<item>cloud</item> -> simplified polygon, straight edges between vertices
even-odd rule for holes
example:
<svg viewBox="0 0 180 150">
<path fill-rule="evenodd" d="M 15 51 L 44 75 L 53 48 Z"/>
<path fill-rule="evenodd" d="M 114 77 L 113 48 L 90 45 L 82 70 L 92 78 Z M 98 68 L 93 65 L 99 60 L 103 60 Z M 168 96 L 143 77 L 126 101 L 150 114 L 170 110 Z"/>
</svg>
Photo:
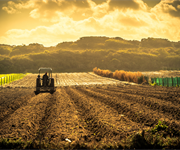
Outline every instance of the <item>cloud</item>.
<svg viewBox="0 0 180 150">
<path fill-rule="evenodd" d="M 180 0 L 166 0 L 162 1 L 151 10 L 158 13 L 166 13 L 172 16 L 173 17 L 175 17 L 180 18 Z"/>
<path fill-rule="evenodd" d="M 179 27 L 180 21 L 179 17 L 180 13 L 178 9 L 178 5 L 180 1 L 170 0 L 164 0 L 159 3 L 153 8 L 151 9 L 150 13 L 154 15 L 155 15 L 158 20 L 156 21 L 157 23 L 157 28 L 153 28 L 155 29 L 153 31 L 157 34 L 154 34 L 156 38 L 158 36 L 161 37 L 165 37 L 171 40 L 175 40 L 176 41 L 180 40 L 180 34 Z"/>
<path fill-rule="evenodd" d="M 149 24 L 142 20 L 142 19 L 131 16 L 129 16 L 127 17 L 122 18 L 119 20 L 122 25 L 127 26 L 134 26 L 138 27 L 142 26 L 146 26 Z"/>
<path fill-rule="evenodd" d="M 8 2 L 7 6 L 3 7 L 4 8 L 2 9 L 11 14 L 14 13 L 20 13 L 22 8 L 23 9 L 27 9 L 31 8 L 30 17 L 35 18 L 33 19 L 38 19 L 44 22 L 58 22 L 58 18 L 62 16 L 57 15 L 59 14 L 57 13 L 61 13 L 65 16 L 68 16 L 72 18 L 77 21 L 86 19 L 90 17 L 100 18 L 109 13 L 109 11 L 112 11 L 116 9 L 123 10 L 131 9 L 136 10 L 141 9 L 146 10 L 146 6 L 145 3 L 141 0 L 41 0 L 43 1 L 37 0 L 26 0 L 24 1 L 19 1 L 19 3 L 17 3 L 10 1 Z"/>
<path fill-rule="evenodd" d="M 170 14 L 171 11 L 178 12 L 179 10 L 179 5 L 173 1 L 162 1 L 149 11 L 146 4 L 141 0 L 131 0 L 132 3 L 121 3 L 124 1 L 112 0 L 101 0 L 97 1 L 93 0 L 48 0 L 38 1 L 34 0 L 32 5 L 31 1 L 26 1 L 20 6 L 13 6 L 16 5 L 14 2 L 8 4 L 13 8 L 18 11 L 25 8 L 31 8 L 30 17 L 40 20 L 44 22 L 51 22 L 51 25 L 47 26 L 38 26 L 31 30 L 13 29 L 7 31 L 5 36 L 0 37 L 0 43 L 17 44 L 41 43 L 46 46 L 52 46 L 64 41 L 74 41 L 78 39 L 83 36 L 107 36 L 114 37 L 119 36 L 123 38 L 133 40 L 131 39 L 141 40 L 142 38 L 153 37 L 167 38 L 174 41 L 180 40 L 180 33 L 179 29 L 180 19 L 177 17 Z"/>
<path fill-rule="evenodd" d="M 36 1 L 21 1 L 18 3 L 16 3 L 12 1 L 8 1 L 7 6 L 2 7 L 2 11 L 3 10 L 10 14 L 19 13 L 20 13 L 20 9 L 26 9 L 33 8 L 35 4 L 34 2 Z"/>
<path fill-rule="evenodd" d="M 107 14 L 100 18 L 90 17 L 86 19 L 82 20 L 76 21 L 71 18 L 66 16 L 62 13 L 56 12 L 58 16 L 61 16 L 58 23 L 56 23 L 48 27 L 44 26 L 39 26 L 34 29 L 30 30 L 26 30 L 14 29 L 7 31 L 5 37 L 1 37 L 1 42 L 4 43 L 16 44 L 20 44 L 25 43 L 23 44 L 36 43 L 40 43 L 46 46 L 50 46 L 55 45 L 60 42 L 67 41 L 71 40 L 74 41 L 83 36 L 97 36 L 101 35 L 110 36 L 120 36 L 124 38 L 131 39 L 136 39 L 140 40 L 143 37 L 154 36 L 158 35 L 162 32 L 168 31 L 165 25 L 163 27 L 158 23 L 159 21 L 156 15 L 153 15 L 149 13 L 144 13 L 141 11 L 135 11 L 129 10 L 125 12 L 120 10 L 116 10 Z M 161 23 L 164 24 L 164 22 Z"/>
<path fill-rule="evenodd" d="M 170 9 L 169 12 L 171 16 L 180 18 L 180 11 L 179 6 L 180 4 L 180 0 L 179 1 L 175 0 L 167 4 L 169 5 L 173 8 L 175 9 Z"/>
<path fill-rule="evenodd" d="M 40 14 L 38 13 L 38 9 L 35 9 L 30 12 L 30 16 L 35 19 L 40 17 Z"/>
<path fill-rule="evenodd" d="M 156 14 L 152 14 L 148 12 L 145 12 L 141 10 L 137 11 L 138 10 L 128 10 L 125 12 L 122 10 L 116 10 L 106 15 L 102 18 L 99 19 L 99 23 L 100 21 L 102 26 L 112 28 L 111 30 L 115 29 L 118 30 L 125 30 L 129 28 L 136 29 L 134 28 L 139 28 L 143 27 L 148 28 L 152 28 L 156 27 L 159 22 L 159 19 L 158 19 Z"/>
<path fill-rule="evenodd" d="M 2 8 L 3 10 L 10 14 L 16 13 L 20 13 L 22 10 L 23 9 L 27 9 L 31 8 L 32 9 L 29 15 L 33 18 L 35 19 L 39 19 L 42 21 L 48 22 L 52 22 L 57 21 L 59 16 L 58 17 L 57 12 L 65 13 L 63 14 L 69 16 L 70 16 L 76 20 L 84 19 L 90 17 L 90 16 L 92 13 L 90 6 L 87 0 L 41 0 L 43 1 L 37 0 L 30 0 L 20 1 L 20 0 L 16 3 L 10 0 L 7 4 L 7 5 Z M 81 14 L 85 13 L 84 14 L 84 15 Z"/>
<path fill-rule="evenodd" d="M 102 3 L 97 3 L 98 2 L 100 1 L 98 1 L 96 1 L 96 4 L 95 1 L 95 0 L 94 1 L 92 0 L 88 0 L 89 3 L 92 11 L 93 11 L 93 17 L 100 18 L 104 16 L 108 13 L 109 5 L 110 0 L 102 1 L 99 2 L 101 2 Z"/>
<path fill-rule="evenodd" d="M 98 21 L 95 20 L 97 19 L 92 18 L 86 19 L 82 21 L 75 21 L 71 18 L 67 17 L 62 17 L 60 23 L 57 23 L 48 27 L 44 26 L 39 26 L 34 29 L 30 30 L 13 29 L 6 32 L 6 36 L 0 38 L 1 43 L 18 44 L 22 44 L 22 43 L 26 44 L 33 43 L 41 43 L 45 45 L 46 46 L 50 46 L 58 44 L 60 42 L 72 40 L 77 40 L 79 37 L 87 35 L 87 36 L 96 34 L 97 30 L 96 26 L 98 26 Z"/>
<path fill-rule="evenodd" d="M 99 5 L 103 3 L 107 2 L 107 0 L 91 0 L 97 5 Z"/>
<path fill-rule="evenodd" d="M 149 7 L 151 8 L 158 4 L 158 3 L 162 1 L 160 0 L 143 0 L 143 2 L 145 2 L 148 6 Z"/>
<path fill-rule="evenodd" d="M 116 0 L 111 0 L 109 4 L 109 5 L 112 9 L 116 8 L 121 9 L 125 8 L 126 10 L 126 8 L 139 9 L 139 5 L 133 0 L 127 0 L 129 1 L 125 0 L 118 1 Z"/>
<path fill-rule="evenodd" d="M 142 8 L 144 9 L 145 7 L 145 5 L 143 1 L 139 0 L 111 0 L 109 3 L 110 10 L 118 9 L 123 10 L 129 9 L 138 10 Z"/>
</svg>

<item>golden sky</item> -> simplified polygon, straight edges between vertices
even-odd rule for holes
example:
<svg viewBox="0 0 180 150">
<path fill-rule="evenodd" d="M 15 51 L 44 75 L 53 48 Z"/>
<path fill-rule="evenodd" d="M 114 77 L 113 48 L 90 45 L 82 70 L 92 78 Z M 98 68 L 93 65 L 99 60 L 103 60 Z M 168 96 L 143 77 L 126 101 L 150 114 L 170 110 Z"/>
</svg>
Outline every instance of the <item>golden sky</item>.
<svg viewBox="0 0 180 150">
<path fill-rule="evenodd" d="M 164 38 L 174 41 L 180 41 L 180 0 L 0 0 L 0 44 L 20 45 L 24 44 L 37 43 L 43 44 L 45 46 L 54 46 L 63 41 L 75 41 L 81 37 L 86 36 L 97 36 L 120 37 L 129 40 L 140 40 L 147 37 Z"/>
</svg>

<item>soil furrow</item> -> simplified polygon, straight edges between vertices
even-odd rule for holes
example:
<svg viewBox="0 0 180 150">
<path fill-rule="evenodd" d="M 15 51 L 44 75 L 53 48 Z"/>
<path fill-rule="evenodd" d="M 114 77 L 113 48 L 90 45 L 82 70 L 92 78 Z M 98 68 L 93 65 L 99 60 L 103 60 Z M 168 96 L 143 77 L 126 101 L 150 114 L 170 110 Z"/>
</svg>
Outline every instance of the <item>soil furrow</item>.
<svg viewBox="0 0 180 150">
<path fill-rule="evenodd" d="M 56 103 L 57 111 L 56 113 L 57 117 L 55 117 L 51 124 L 48 128 L 44 135 L 44 139 L 42 140 L 47 141 L 53 143 L 58 143 L 58 145 L 64 145 L 68 144 L 67 141 L 65 141 L 66 138 L 72 141 L 73 143 L 79 141 L 85 141 L 86 138 L 89 133 L 84 127 L 84 124 L 82 119 L 79 113 L 75 107 L 74 102 L 71 100 L 69 95 L 67 94 L 65 89 L 63 88 L 58 88 L 55 93 L 54 93 L 57 100 Z"/>
<path fill-rule="evenodd" d="M 119 92 L 131 94 L 144 96 L 146 97 L 150 97 L 160 99 L 167 101 L 169 101 L 176 105 L 178 104 L 179 106 L 180 102 L 180 95 L 178 94 L 180 91 L 178 88 L 175 88 L 173 92 L 168 91 L 170 90 L 165 91 L 165 90 L 161 92 L 154 91 L 150 90 L 142 90 L 144 89 L 139 90 L 138 87 L 136 90 L 129 88 L 131 89 L 127 89 L 127 88 L 119 90 L 120 89 L 115 87 L 113 88 L 108 89 L 108 90 L 119 93 Z M 159 88 L 161 88 L 160 86 Z M 173 98 L 173 102 L 172 100 Z M 175 91 L 176 90 L 178 91 Z"/>
<path fill-rule="evenodd" d="M 44 116 L 45 111 L 48 106 L 47 107 L 47 103 L 48 99 L 50 101 L 48 94 L 51 95 L 48 93 L 43 93 L 43 94 L 32 97 L 27 99 L 27 105 L 23 106 L 23 105 L 18 109 L 11 114 L 7 120 L 6 118 L 3 122 L 3 124 L 0 129 L 0 132 L 3 137 L 14 138 L 20 137 L 25 140 L 35 139 L 39 132 L 38 130 L 41 129 L 42 125 L 40 124 L 42 121 L 42 119 Z"/>
<path fill-rule="evenodd" d="M 159 119 L 164 119 L 166 123 L 172 127 L 172 118 L 167 117 L 169 116 L 164 116 L 164 114 L 156 111 L 154 111 L 145 106 L 134 103 L 132 101 L 128 101 L 128 99 L 126 99 L 110 96 L 96 92 L 91 89 L 87 89 L 85 90 L 81 88 L 79 90 L 83 91 L 86 94 L 96 99 L 113 108 L 118 111 L 118 112 L 126 115 L 130 119 L 135 122 L 144 124 L 144 125 L 152 127 L 153 125 L 154 127 L 156 123 L 157 124 Z M 180 122 L 175 120 L 174 119 L 173 123 L 176 127 L 176 131 L 179 131 L 180 127 Z"/>
<path fill-rule="evenodd" d="M 4 104 L 6 105 L 11 102 L 20 97 L 22 97 L 30 94 L 29 91 L 29 89 L 24 89 L 24 91 L 20 90 L 22 89 L 17 88 L 13 89 L 15 88 L 9 88 L 11 89 L 6 90 L 8 89 L 1 89 L 0 92 L 1 97 L 0 100 L 0 106 Z"/>
<path fill-rule="evenodd" d="M 71 88 L 67 88 L 66 91 L 70 96 L 72 100 L 73 100 L 75 104 L 78 108 L 79 111 L 81 112 L 82 116 L 87 123 L 87 129 L 92 133 L 91 137 L 92 136 L 94 135 L 94 139 L 95 138 L 97 142 L 102 140 L 103 138 L 108 137 L 116 136 L 121 132 L 119 132 L 112 128 L 107 125 L 104 124 L 97 116 L 98 116 L 98 112 L 97 109 L 93 108 L 95 107 L 93 106 L 88 103 L 88 99 L 84 96 L 79 94 L 77 91 L 77 90 Z"/>
<path fill-rule="evenodd" d="M 94 97 L 94 98 L 108 106 L 109 106 L 118 111 L 119 114 L 123 114 L 127 116 L 133 121 L 139 123 L 146 123 L 146 121 L 148 121 L 151 126 L 152 126 L 151 124 L 156 122 L 158 120 L 154 120 L 153 118 L 147 120 L 147 115 L 141 115 L 141 113 L 139 117 L 137 117 L 135 109 L 133 106 L 134 105 L 136 105 L 136 103 L 130 102 L 127 101 L 122 98 L 120 98 L 112 96 L 106 95 L 97 91 L 97 92 L 92 89 L 94 88 L 83 90 L 85 89 L 80 88 L 78 89 L 89 96 Z M 143 112 L 147 114 L 149 113 L 145 112 Z"/>
<path fill-rule="evenodd" d="M 44 111 L 44 115 L 39 122 L 39 126 L 38 133 L 35 139 L 34 138 L 34 142 L 36 140 L 40 140 L 40 143 L 44 137 L 45 133 L 54 119 L 57 117 L 57 111 L 56 96 L 55 94 L 53 95 L 48 94 L 48 98 L 47 96 L 48 101 L 46 103 L 46 107 Z"/>
<path fill-rule="evenodd" d="M 128 136 L 130 134 L 127 132 L 133 132 L 143 128 L 143 126 L 141 124 L 133 122 L 127 118 L 127 117 L 122 114 L 119 114 L 118 111 L 115 110 L 110 107 L 106 107 L 108 106 L 103 103 L 98 101 L 97 101 L 92 97 L 88 96 L 90 95 L 86 95 L 80 90 L 77 89 L 79 89 L 80 88 L 75 88 L 79 91 L 78 92 L 78 94 L 80 97 L 85 97 L 89 104 L 95 107 L 96 112 L 98 119 L 105 124 L 111 125 L 110 126 L 111 129 L 112 127 L 121 132 L 121 136 L 125 133 L 127 133 Z M 84 98 L 83 99 L 84 102 Z"/>
<path fill-rule="evenodd" d="M 117 86 L 117 89 L 120 89 L 124 91 L 125 92 L 129 92 L 127 93 L 132 92 L 138 92 L 136 91 L 144 93 L 143 91 L 145 91 L 149 93 L 148 91 L 151 91 L 153 95 L 154 94 L 161 94 L 161 93 L 165 94 L 171 92 L 169 91 L 174 92 L 176 92 L 178 90 L 180 90 L 180 89 L 179 89 L 175 87 L 171 87 L 157 86 L 143 85 L 140 85 L 136 86 L 136 88 L 131 87 L 133 86 L 128 86 L 120 87 L 122 86 Z"/>
<path fill-rule="evenodd" d="M 151 109 L 160 111 L 167 115 L 170 115 L 174 119 L 179 120 L 180 118 L 180 111 L 179 109 L 180 105 L 176 105 L 172 104 L 173 99 L 171 99 L 171 102 L 167 102 L 163 100 L 154 98 L 148 97 L 144 95 L 143 96 L 141 95 L 137 95 L 129 93 L 127 93 L 125 94 L 120 91 L 119 92 L 115 92 L 102 89 L 94 89 L 92 90 L 97 91 L 101 93 L 110 95 L 111 96 L 113 95 L 115 97 L 121 97 L 132 101 L 135 102 L 145 105 L 151 108 Z"/>
<path fill-rule="evenodd" d="M 11 114 L 12 114 L 21 107 L 24 106 L 26 106 L 28 102 L 28 99 L 30 99 L 35 96 L 34 92 L 32 90 L 28 89 L 24 89 L 23 91 L 20 89 L 9 89 L 9 94 L 7 93 L 1 93 L 4 91 L 2 90 L 0 94 L 1 96 L 1 101 L 2 101 L 0 105 L 0 122 L 2 122 L 7 119 L 8 119 Z"/>
</svg>

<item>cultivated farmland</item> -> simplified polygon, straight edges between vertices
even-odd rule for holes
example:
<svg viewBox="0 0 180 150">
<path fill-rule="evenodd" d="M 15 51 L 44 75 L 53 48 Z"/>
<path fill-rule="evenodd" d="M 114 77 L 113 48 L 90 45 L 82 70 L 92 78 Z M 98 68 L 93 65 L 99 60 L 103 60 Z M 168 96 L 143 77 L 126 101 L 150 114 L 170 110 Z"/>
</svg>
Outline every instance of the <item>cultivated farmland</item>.
<svg viewBox="0 0 180 150">
<path fill-rule="evenodd" d="M 36 144 L 30 144 L 30 148 L 34 147 L 37 148 L 48 147 L 47 142 L 54 148 L 106 148 L 110 147 L 119 148 L 128 148 L 128 142 L 133 143 L 127 140 L 129 135 L 139 135 L 139 141 L 134 143 L 130 148 L 141 148 L 139 147 L 153 148 L 153 139 L 148 139 L 149 133 L 145 131 L 154 129 L 160 119 L 168 128 L 164 131 L 165 126 L 153 131 L 161 133 L 162 140 L 164 140 L 164 147 L 171 146 L 171 144 L 167 145 L 168 137 L 177 138 L 180 134 L 180 109 L 179 111 L 180 103 L 179 88 L 173 87 L 163 87 L 144 85 L 132 84 L 109 78 L 101 77 L 92 73 L 63 73 L 59 74 L 53 74 L 55 79 L 56 91 L 54 94 L 43 92 L 37 95 L 34 93 L 37 74 L 30 74 L 18 81 L 14 81 L 6 88 L 2 88 L 0 91 L 1 100 L 0 98 L 0 138 L 17 139 L 21 138 L 24 141 L 31 141 Z"/>
<path fill-rule="evenodd" d="M 55 85 L 56 87 L 73 86 L 96 86 L 101 85 L 99 86 L 106 85 L 115 85 L 124 83 L 118 80 L 102 77 L 99 76 L 91 72 L 88 73 L 54 73 L 53 76 L 55 81 Z M 29 74 L 22 79 L 15 81 L 8 85 L 6 86 L 14 87 L 12 88 L 18 87 L 35 88 L 36 84 L 36 79 L 38 74 Z"/>
</svg>

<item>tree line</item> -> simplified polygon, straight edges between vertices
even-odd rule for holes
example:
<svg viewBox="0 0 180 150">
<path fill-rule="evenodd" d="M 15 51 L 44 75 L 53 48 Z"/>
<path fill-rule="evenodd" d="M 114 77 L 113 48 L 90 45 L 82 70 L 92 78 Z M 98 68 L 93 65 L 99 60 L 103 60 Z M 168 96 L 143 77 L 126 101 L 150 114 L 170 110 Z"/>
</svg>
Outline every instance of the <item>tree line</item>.
<svg viewBox="0 0 180 150">
<path fill-rule="evenodd" d="M 119 37 L 112 38 L 106 37 L 83 37 L 78 40 L 74 42 L 64 42 L 60 43 L 55 46 L 45 47 L 41 44 L 36 43 L 32 43 L 28 45 L 20 45 L 16 46 L 10 45 L 0 44 L 0 73 L 22 73 L 29 72 L 36 73 L 39 67 L 52 67 L 54 72 L 77 72 L 92 71 L 93 68 L 96 67 L 103 69 L 107 69 L 113 71 L 117 70 L 136 71 L 149 71 L 167 69 L 180 69 L 180 42 L 172 42 L 167 39 L 153 38 L 142 39 L 141 41 L 133 40 L 126 40 Z"/>
</svg>

